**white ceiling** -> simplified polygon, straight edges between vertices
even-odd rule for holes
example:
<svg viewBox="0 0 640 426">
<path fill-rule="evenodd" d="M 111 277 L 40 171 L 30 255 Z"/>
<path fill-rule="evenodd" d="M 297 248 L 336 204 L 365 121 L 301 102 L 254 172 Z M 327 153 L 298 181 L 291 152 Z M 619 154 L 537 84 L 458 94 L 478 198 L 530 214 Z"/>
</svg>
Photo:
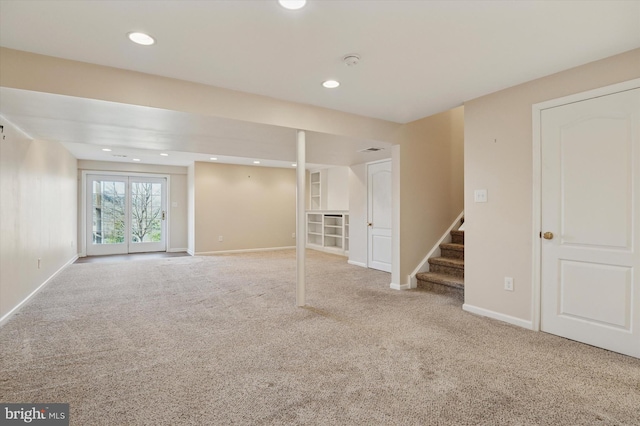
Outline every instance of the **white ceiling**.
<svg viewBox="0 0 640 426">
<path fill-rule="evenodd" d="M 303 10 L 289 11 L 280 7 L 275 0 L 175 1 L 120 1 L 0 0 L 0 45 L 10 48 L 170 77 L 399 122 L 407 122 L 455 107 L 470 99 L 578 65 L 640 47 L 640 1 L 529 1 L 311 0 Z M 158 150 L 226 156 L 288 162 L 293 160 L 292 130 L 147 108 L 16 91 L 10 96 L 3 90 L 0 100 L 0 112 L 33 136 L 62 141 L 77 155 L 88 155 L 92 148 L 78 144 L 111 145 L 123 149 L 150 149 L 152 158 Z M 355 148 L 373 144 L 367 141 L 339 141 L 326 135 L 313 135 L 324 144 L 313 143 L 308 162 L 327 164 L 353 164 Z M 146 31 L 158 40 L 152 48 L 133 45 L 125 35 L 131 31 Z M 362 59 L 356 67 L 348 67 L 340 60 L 347 53 L 359 53 Z M 322 89 L 321 82 L 332 77 L 343 84 L 336 90 Z M 330 154 L 332 145 L 337 150 L 329 160 L 319 154 Z"/>
</svg>

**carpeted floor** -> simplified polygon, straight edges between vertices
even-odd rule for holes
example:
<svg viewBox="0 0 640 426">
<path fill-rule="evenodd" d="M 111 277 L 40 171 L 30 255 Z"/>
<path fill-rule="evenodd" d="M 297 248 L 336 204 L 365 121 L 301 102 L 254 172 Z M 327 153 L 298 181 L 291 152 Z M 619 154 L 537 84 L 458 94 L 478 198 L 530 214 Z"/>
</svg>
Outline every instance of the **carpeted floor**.
<svg viewBox="0 0 640 426">
<path fill-rule="evenodd" d="M 295 308 L 295 263 L 293 250 L 205 257 L 181 257 L 120 263 L 75 264 L 68 267 L 0 330 L 0 402 L 70 402 L 72 425 L 260 425 L 264 424 L 505 425 L 640 425 L 640 360 L 465 313 L 458 302 L 441 295 L 415 291 L 390 291 L 388 274 L 348 265 L 343 257 L 308 251 L 308 308 Z"/>
</svg>

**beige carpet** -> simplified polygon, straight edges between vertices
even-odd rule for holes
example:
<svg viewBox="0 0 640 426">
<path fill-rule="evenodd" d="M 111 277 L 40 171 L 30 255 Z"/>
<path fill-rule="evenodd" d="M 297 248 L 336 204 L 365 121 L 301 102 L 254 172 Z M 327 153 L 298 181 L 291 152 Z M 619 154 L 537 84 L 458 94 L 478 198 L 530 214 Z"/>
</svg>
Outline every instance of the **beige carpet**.
<svg viewBox="0 0 640 426">
<path fill-rule="evenodd" d="M 0 402 L 69 402 L 72 425 L 384 424 L 421 425 L 640 425 L 640 360 L 541 333 L 536 333 L 463 312 L 459 303 L 444 296 L 422 292 L 389 290 L 390 275 L 349 265 L 345 258 L 308 251 L 308 308 L 295 308 L 295 263 L 293 251 L 96 264 L 74 264 L 66 269 L 0 330 Z"/>
</svg>

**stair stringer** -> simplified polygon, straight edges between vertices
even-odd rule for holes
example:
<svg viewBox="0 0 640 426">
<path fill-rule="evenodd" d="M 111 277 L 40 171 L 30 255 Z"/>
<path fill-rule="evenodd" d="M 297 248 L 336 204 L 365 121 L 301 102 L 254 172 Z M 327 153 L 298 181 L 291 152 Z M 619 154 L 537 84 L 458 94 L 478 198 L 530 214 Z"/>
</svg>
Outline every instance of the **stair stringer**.
<svg viewBox="0 0 640 426">
<path fill-rule="evenodd" d="M 451 236 L 450 234 L 452 230 L 457 230 L 461 226 L 464 215 L 464 211 L 462 211 L 442 236 L 435 244 L 423 259 L 409 276 L 410 289 L 414 289 L 417 288 L 417 280 L 416 275 L 421 272 L 429 272 L 429 265 L 428 260 L 433 257 L 438 257 L 441 255 L 440 244 L 451 242 Z"/>
</svg>

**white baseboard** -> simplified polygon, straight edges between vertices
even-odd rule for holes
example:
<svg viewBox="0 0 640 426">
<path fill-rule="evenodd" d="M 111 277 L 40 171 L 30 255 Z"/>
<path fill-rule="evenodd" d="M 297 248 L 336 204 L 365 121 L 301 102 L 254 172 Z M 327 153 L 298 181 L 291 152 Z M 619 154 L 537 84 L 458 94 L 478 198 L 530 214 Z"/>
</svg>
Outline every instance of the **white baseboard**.
<svg viewBox="0 0 640 426">
<path fill-rule="evenodd" d="M 429 271 L 429 267 L 428 260 L 432 257 L 436 257 L 440 255 L 440 250 L 439 246 L 446 241 L 449 237 L 451 232 L 460 222 L 464 215 L 464 210 L 459 215 L 423 259 L 409 276 L 409 282 L 412 288 L 417 288 L 417 283 L 416 274 L 420 272 L 425 272 Z"/>
<path fill-rule="evenodd" d="M 0 318 L 0 326 L 4 325 L 5 322 L 12 316 L 27 302 L 44 287 L 58 274 L 69 265 L 75 262 L 79 257 L 77 254 L 67 262 L 50 276 L 40 285 L 24 299 L 8 312 Z"/>
<path fill-rule="evenodd" d="M 285 247 L 259 248 L 253 249 L 226 250 L 222 251 L 195 252 L 195 255 L 207 255 L 224 254 L 243 253 L 258 252 L 269 251 L 284 250 L 295 249 L 295 246 L 287 246 Z"/>
<path fill-rule="evenodd" d="M 391 283 L 390 286 L 391 289 L 398 290 L 408 290 L 411 288 L 409 283 L 405 284 L 401 284 Z"/>
<path fill-rule="evenodd" d="M 525 320 L 508 315 L 467 304 L 463 304 L 463 310 L 478 315 L 487 317 L 508 323 L 514 325 L 528 329 L 533 330 L 533 322 L 529 320 Z"/>
<path fill-rule="evenodd" d="M 353 261 L 349 259 L 347 263 L 353 265 L 361 267 L 367 268 L 367 264 L 362 262 Z"/>
<path fill-rule="evenodd" d="M 187 249 L 186 252 L 191 256 L 195 256 L 195 252 L 193 250 Z"/>
<path fill-rule="evenodd" d="M 188 249 L 186 248 L 171 248 L 166 250 L 170 253 L 179 252 L 188 252 Z"/>
</svg>

